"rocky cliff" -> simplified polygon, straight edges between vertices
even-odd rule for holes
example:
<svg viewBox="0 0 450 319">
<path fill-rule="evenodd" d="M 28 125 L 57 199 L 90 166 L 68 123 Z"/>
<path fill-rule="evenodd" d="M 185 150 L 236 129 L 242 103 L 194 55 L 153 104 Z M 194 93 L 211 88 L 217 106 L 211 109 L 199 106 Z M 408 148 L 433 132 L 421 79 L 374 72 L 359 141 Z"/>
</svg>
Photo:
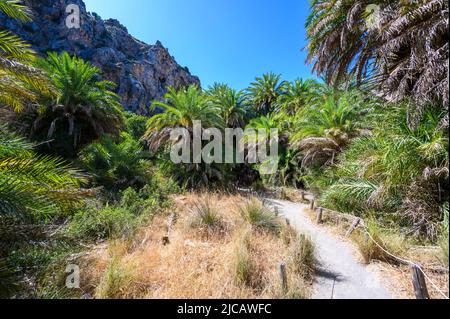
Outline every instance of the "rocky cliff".
<svg viewBox="0 0 450 319">
<path fill-rule="evenodd" d="M 0 16 L 0 28 L 6 28 L 17 34 L 32 45 L 35 50 L 44 56 L 47 51 L 68 51 L 90 61 L 95 65 L 101 68 L 105 78 L 114 82 L 118 85 L 117 92 L 121 97 L 122 103 L 126 109 L 144 115 L 150 115 L 149 106 L 152 100 L 162 98 L 168 86 L 178 87 L 193 84 L 200 85 L 199 79 L 191 75 L 188 69 L 181 67 L 159 41 L 154 45 L 149 45 L 136 39 L 128 33 L 127 29 L 116 20 L 103 20 L 97 14 L 87 12 L 85 4 L 82 0 L 25 0 L 24 2 L 32 9 L 35 20 L 31 23 L 23 23 Z M 67 28 L 66 23 L 67 14 L 66 9 L 69 4 L 79 5 L 80 11 L 80 28 Z"/>
</svg>

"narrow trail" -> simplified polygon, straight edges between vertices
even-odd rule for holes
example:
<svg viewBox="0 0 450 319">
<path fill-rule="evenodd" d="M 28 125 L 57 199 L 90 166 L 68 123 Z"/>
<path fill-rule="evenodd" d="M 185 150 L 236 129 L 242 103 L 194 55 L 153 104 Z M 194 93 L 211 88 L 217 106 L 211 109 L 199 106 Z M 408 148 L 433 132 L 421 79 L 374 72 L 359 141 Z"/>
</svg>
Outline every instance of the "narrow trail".
<svg viewBox="0 0 450 319">
<path fill-rule="evenodd" d="M 383 285 L 378 275 L 372 272 L 364 265 L 357 260 L 357 253 L 354 246 L 330 234 L 324 229 L 312 222 L 307 213 L 308 207 L 307 205 L 285 201 L 265 199 L 271 206 L 277 207 L 279 212 L 290 221 L 293 226 L 300 232 L 309 235 L 314 243 L 316 248 L 316 254 L 319 264 L 315 281 L 312 298 L 315 299 L 392 299 L 393 297 Z"/>
</svg>

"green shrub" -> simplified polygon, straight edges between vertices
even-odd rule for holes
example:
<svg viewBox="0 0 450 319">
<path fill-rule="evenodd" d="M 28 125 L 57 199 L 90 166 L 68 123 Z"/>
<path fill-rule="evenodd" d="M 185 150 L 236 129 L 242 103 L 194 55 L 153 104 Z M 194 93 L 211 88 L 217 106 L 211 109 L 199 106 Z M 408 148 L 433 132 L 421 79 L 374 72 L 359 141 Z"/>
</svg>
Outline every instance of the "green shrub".
<svg viewBox="0 0 450 319">
<path fill-rule="evenodd" d="M 72 220 L 67 230 L 67 235 L 76 238 L 97 240 L 130 235 L 136 228 L 138 224 L 138 220 L 135 215 L 125 208 L 107 206 L 99 210 L 92 207 L 87 207 L 74 215 Z"/>
<path fill-rule="evenodd" d="M 223 220 L 219 213 L 218 209 L 212 202 L 209 198 L 206 197 L 199 201 L 194 204 L 193 215 L 194 213 L 192 224 L 193 227 L 203 227 L 209 230 L 213 230 L 222 229 L 224 226 Z"/>
<path fill-rule="evenodd" d="M 249 200 L 239 208 L 241 215 L 247 222 L 256 227 L 262 229 L 270 231 L 276 234 L 279 234 L 281 230 L 281 224 L 277 216 L 266 207 L 264 205 L 261 201 L 255 198 L 252 198 Z"/>
<path fill-rule="evenodd" d="M 390 105 L 370 113 L 371 130 L 353 141 L 337 158 L 335 164 L 313 180 L 312 185 L 321 195 L 321 204 L 330 209 L 367 216 L 372 210 L 381 212 L 379 221 L 387 225 L 389 221 L 394 221 L 401 226 L 409 228 L 411 233 L 435 241 L 438 237 L 442 216 L 442 206 L 448 197 L 448 133 L 440 128 L 443 114 L 431 108 L 427 109 L 422 119 L 416 127 L 411 128 L 407 121 L 407 107 L 403 105 Z"/>
<path fill-rule="evenodd" d="M 377 260 L 395 264 L 398 264 L 398 260 L 391 255 L 393 255 L 401 258 L 407 252 L 409 244 L 405 237 L 401 235 L 397 232 L 391 229 L 384 229 L 380 228 L 378 220 L 370 219 L 366 222 L 367 230 L 372 238 L 367 237 L 363 232 L 355 233 L 352 238 L 356 243 L 363 258 L 366 263 L 370 263 L 373 260 Z"/>
<path fill-rule="evenodd" d="M 126 131 L 136 140 L 140 140 L 144 135 L 146 131 L 147 124 L 148 118 L 131 112 L 126 112 L 125 115 L 125 119 Z"/>
<path fill-rule="evenodd" d="M 98 142 L 90 145 L 81 152 L 79 158 L 82 166 L 92 175 L 92 179 L 94 186 L 102 186 L 111 191 L 123 190 L 129 187 L 133 187 L 138 189 L 149 183 L 151 176 L 151 162 L 148 161 L 149 153 L 145 151 L 139 141 L 135 140 L 129 133 L 121 133 L 120 141 L 115 141 L 111 136 L 105 136 Z"/>
<path fill-rule="evenodd" d="M 315 248 L 313 243 L 310 238 L 305 235 L 301 234 L 297 234 L 291 242 L 288 252 L 289 260 L 289 265 L 292 270 L 297 274 L 301 275 L 310 279 L 313 275 L 317 261 L 315 255 Z"/>
</svg>

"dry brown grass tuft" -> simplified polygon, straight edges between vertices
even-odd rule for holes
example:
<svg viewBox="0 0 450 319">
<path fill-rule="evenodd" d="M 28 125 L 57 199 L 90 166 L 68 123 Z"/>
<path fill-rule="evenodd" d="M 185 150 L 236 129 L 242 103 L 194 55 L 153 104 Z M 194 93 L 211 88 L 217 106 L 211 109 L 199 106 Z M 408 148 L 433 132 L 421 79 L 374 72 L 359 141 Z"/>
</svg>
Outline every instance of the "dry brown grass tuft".
<svg viewBox="0 0 450 319">
<path fill-rule="evenodd" d="M 392 255 L 402 258 L 404 257 L 409 248 L 409 244 L 405 237 L 392 230 L 384 230 L 380 228 L 375 220 L 369 220 L 366 222 L 367 230 L 373 239 L 369 238 L 363 230 L 353 233 L 355 234 L 351 237 L 356 244 L 365 263 L 369 264 L 372 260 L 376 260 L 394 264 L 398 264 L 398 259 L 394 258 Z M 387 250 L 390 254 L 386 253 Z M 375 244 L 373 240 L 375 240 Z"/>
<path fill-rule="evenodd" d="M 110 243 L 108 249 L 100 249 L 86 259 L 84 268 L 88 269 L 83 287 L 85 291 L 90 291 L 98 298 L 171 298 L 182 299 L 205 298 L 241 298 L 245 299 L 262 298 L 306 298 L 310 295 L 311 281 L 310 273 L 312 248 L 306 242 L 306 238 L 300 236 L 292 229 L 285 228 L 279 233 L 258 230 L 242 218 L 239 207 L 248 201 L 243 197 L 217 194 L 191 194 L 176 198 L 172 213 L 176 214 L 177 218 L 170 232 L 170 244 L 164 246 L 161 239 L 167 234 L 167 216 L 159 216 L 131 242 L 117 241 Z M 282 261 L 286 261 L 288 268 L 288 280 L 289 288 L 287 292 L 282 291 L 278 266 Z M 204 203 L 208 201 L 207 210 L 213 212 L 213 218 L 199 216 L 199 203 Z"/>
</svg>

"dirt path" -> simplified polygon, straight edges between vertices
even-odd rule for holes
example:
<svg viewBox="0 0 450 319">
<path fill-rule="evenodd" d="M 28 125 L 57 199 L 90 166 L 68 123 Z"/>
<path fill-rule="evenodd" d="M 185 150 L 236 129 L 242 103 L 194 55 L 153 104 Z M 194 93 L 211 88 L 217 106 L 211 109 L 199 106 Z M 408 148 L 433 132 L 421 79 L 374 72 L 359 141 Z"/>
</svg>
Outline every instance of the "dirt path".
<svg viewBox="0 0 450 319">
<path fill-rule="evenodd" d="M 319 267 L 314 286 L 313 299 L 392 299 L 393 297 L 382 284 L 378 276 L 357 260 L 357 253 L 354 246 L 330 234 L 324 229 L 312 222 L 307 213 L 308 206 L 302 204 L 298 204 L 291 202 L 266 199 L 271 206 L 278 207 L 279 212 L 291 222 L 299 231 L 310 235 L 316 246 L 316 254 L 319 261 Z"/>
</svg>

